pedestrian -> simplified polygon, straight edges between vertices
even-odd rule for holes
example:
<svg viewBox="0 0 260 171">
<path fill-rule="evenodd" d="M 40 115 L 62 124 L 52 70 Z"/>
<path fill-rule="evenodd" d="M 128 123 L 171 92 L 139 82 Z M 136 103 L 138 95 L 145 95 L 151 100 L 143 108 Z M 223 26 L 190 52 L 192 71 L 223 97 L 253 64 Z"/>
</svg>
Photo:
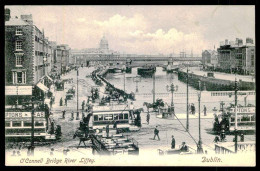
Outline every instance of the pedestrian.
<svg viewBox="0 0 260 171">
<path fill-rule="evenodd" d="M 71 119 L 74 120 L 74 112 L 72 110 L 71 115 Z"/>
<path fill-rule="evenodd" d="M 160 140 L 159 135 L 159 130 L 156 128 L 159 126 L 156 126 L 155 130 L 154 128 L 154 136 L 153 140 L 155 140 L 156 135 L 158 138 L 158 140 Z"/>
<path fill-rule="evenodd" d="M 54 154 L 54 148 L 51 148 L 50 156 L 53 156 Z"/>
<path fill-rule="evenodd" d="M 175 149 L 175 140 L 174 136 L 172 136 L 171 149 Z"/>
<path fill-rule="evenodd" d="M 62 118 L 65 119 L 66 110 L 64 110 L 63 113 Z"/>
<path fill-rule="evenodd" d="M 85 116 L 84 112 L 83 111 L 82 114 L 82 120 Z"/>
<path fill-rule="evenodd" d="M 51 125 L 50 134 L 54 134 L 54 122 L 52 120 Z"/>
<path fill-rule="evenodd" d="M 219 137 L 220 136 L 216 135 L 213 142 L 217 143 L 221 140 L 219 140 Z"/>
<path fill-rule="evenodd" d="M 52 106 L 53 102 L 51 97 L 50 102 L 50 109 L 52 109 Z"/>
<path fill-rule="evenodd" d="M 65 106 L 67 106 L 67 98 L 65 98 Z"/>
<path fill-rule="evenodd" d="M 149 126 L 150 115 L 148 111 L 147 116 L 147 123 Z"/>
<path fill-rule="evenodd" d="M 240 141 L 243 142 L 244 142 L 244 136 L 243 132 L 240 136 Z"/>
<path fill-rule="evenodd" d="M 106 132 L 108 138 L 109 136 L 109 124 L 107 124 L 106 128 Z"/>
<path fill-rule="evenodd" d="M 60 106 L 63 106 L 63 99 L 61 97 L 60 102 Z"/>
<path fill-rule="evenodd" d="M 225 141 L 225 132 L 223 128 L 221 131 L 220 137 L 221 141 L 221 142 Z"/>
<path fill-rule="evenodd" d="M 85 103 L 85 99 L 82 103 L 82 111 L 84 111 Z"/>
<path fill-rule="evenodd" d="M 182 145 L 181 149 L 180 150 L 180 151 L 185 152 L 189 151 L 188 150 L 188 148 L 185 142 L 183 142 Z"/>
<path fill-rule="evenodd" d="M 191 105 L 191 111 L 194 116 L 195 113 L 195 107 L 193 103 Z"/>
<path fill-rule="evenodd" d="M 207 116 L 207 109 L 205 105 L 204 106 L 204 110 L 203 108 L 204 114 L 204 116 Z"/>
</svg>

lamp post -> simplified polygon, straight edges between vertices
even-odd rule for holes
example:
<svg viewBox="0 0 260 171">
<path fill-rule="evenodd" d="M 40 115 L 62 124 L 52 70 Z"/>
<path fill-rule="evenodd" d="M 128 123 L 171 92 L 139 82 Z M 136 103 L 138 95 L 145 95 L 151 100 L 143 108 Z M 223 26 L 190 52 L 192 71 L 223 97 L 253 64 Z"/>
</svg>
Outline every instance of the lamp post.
<svg viewBox="0 0 260 171">
<path fill-rule="evenodd" d="M 44 74 L 45 75 L 46 75 L 45 72 L 45 63 L 47 60 L 47 53 L 46 56 L 44 54 L 43 61 L 43 68 L 44 72 L 43 70 Z"/>
<path fill-rule="evenodd" d="M 135 76 L 133 81 L 136 82 L 136 92 L 138 92 L 138 82 L 142 81 L 141 80 L 141 78 L 138 74 L 136 77 Z"/>
<path fill-rule="evenodd" d="M 171 97 L 171 107 L 174 107 L 173 98 L 173 93 L 176 91 L 178 91 L 178 86 L 176 86 L 178 85 L 174 86 L 173 82 L 169 87 L 167 84 L 166 89 L 167 87 L 167 91 L 170 91 L 172 96 Z"/>
<path fill-rule="evenodd" d="M 78 80 L 79 72 L 79 68 L 77 68 L 77 113 L 76 120 L 79 120 L 79 116 L 78 105 Z"/>
<path fill-rule="evenodd" d="M 186 108 L 187 112 L 186 110 L 187 114 L 186 129 L 188 132 L 189 130 L 189 94 L 188 90 L 189 78 L 188 73 L 189 69 L 187 66 L 187 74 L 186 72 L 187 81 L 186 79 L 187 83 L 186 82 L 187 86 L 187 104 Z"/>
<path fill-rule="evenodd" d="M 197 153 L 201 154 L 202 153 L 203 153 L 202 143 L 201 136 L 201 126 L 200 122 L 201 124 L 200 117 L 200 108 L 201 94 L 201 81 L 199 81 L 199 86 L 198 97 L 198 101 L 199 115 L 199 138 L 197 150 Z"/>
<path fill-rule="evenodd" d="M 123 65 L 122 70 L 124 77 L 124 93 L 126 93 L 125 90 L 125 79 L 126 67 L 127 66 Z"/>
<path fill-rule="evenodd" d="M 235 90 L 235 153 L 237 153 L 237 93 L 238 89 L 237 80 L 235 76 L 235 88 L 234 86 Z"/>
</svg>

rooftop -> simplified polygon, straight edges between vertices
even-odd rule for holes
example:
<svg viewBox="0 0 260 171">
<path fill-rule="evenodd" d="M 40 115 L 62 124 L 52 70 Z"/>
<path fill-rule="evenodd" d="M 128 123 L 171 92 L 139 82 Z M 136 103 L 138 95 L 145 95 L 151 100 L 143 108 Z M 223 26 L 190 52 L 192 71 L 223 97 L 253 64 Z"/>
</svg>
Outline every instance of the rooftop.
<svg viewBox="0 0 260 171">
<path fill-rule="evenodd" d="M 26 25 L 30 25 L 21 19 L 15 18 L 10 18 L 10 20 L 5 22 L 5 26 L 15 26 Z"/>
</svg>

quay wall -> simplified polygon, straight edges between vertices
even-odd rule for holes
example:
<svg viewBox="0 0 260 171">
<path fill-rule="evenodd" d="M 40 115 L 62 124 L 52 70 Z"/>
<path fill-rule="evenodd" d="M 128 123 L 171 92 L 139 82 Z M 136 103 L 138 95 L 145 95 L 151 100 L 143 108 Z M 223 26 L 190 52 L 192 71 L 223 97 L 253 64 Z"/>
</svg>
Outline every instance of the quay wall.
<svg viewBox="0 0 260 171">
<path fill-rule="evenodd" d="M 192 73 L 188 73 L 189 81 L 189 85 L 193 87 L 198 90 L 199 88 L 199 80 L 201 81 L 201 85 L 202 89 L 209 91 L 233 91 L 234 89 L 235 81 L 220 79 L 210 77 L 206 77 Z M 249 90 L 254 90 L 255 88 L 254 82 L 247 82 L 239 80 L 238 81 L 238 90 L 242 91 Z M 179 70 L 178 73 L 178 79 L 183 82 L 186 83 L 187 81 L 187 73 L 183 71 Z"/>
</svg>

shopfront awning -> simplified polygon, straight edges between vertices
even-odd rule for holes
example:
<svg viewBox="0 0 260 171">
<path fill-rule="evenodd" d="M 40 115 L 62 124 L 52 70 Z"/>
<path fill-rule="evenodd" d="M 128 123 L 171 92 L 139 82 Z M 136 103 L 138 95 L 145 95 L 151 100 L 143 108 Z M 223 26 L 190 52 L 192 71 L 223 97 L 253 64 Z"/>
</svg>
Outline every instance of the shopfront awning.
<svg viewBox="0 0 260 171">
<path fill-rule="evenodd" d="M 45 76 L 51 81 L 53 81 L 53 79 L 47 75 Z"/>
<path fill-rule="evenodd" d="M 42 91 L 47 92 L 48 92 L 49 88 L 48 88 L 43 84 L 40 82 L 39 83 L 38 82 L 36 86 L 42 90 Z"/>
</svg>

